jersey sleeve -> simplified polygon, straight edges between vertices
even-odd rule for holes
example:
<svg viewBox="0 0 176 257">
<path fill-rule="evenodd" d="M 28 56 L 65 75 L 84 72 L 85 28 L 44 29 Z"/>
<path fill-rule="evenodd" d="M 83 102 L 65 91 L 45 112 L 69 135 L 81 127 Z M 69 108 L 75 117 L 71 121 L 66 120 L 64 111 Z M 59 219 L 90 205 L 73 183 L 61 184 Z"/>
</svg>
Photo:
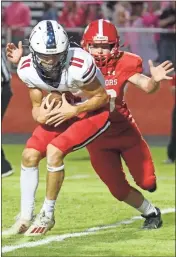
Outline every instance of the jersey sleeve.
<svg viewBox="0 0 176 257">
<path fill-rule="evenodd" d="M 19 77 L 27 86 L 27 87 L 31 88 L 35 88 L 35 85 L 30 81 L 29 76 L 30 72 L 30 68 L 32 64 L 31 56 L 29 54 L 28 56 L 22 57 L 18 65 L 17 69 L 17 73 Z"/>
<path fill-rule="evenodd" d="M 73 83 L 77 85 L 80 88 L 91 83 L 95 78 L 98 74 L 97 68 L 93 58 L 90 54 L 84 51 L 81 56 L 82 59 L 74 57 L 72 58 L 71 63 L 72 67 L 72 71 Z"/>
<path fill-rule="evenodd" d="M 134 55 L 130 55 L 130 59 L 129 57 L 127 61 L 126 59 L 126 66 L 125 64 L 124 68 L 125 66 L 124 71 L 125 80 L 127 80 L 132 76 L 137 73 L 142 73 L 143 69 L 142 64 L 142 58 L 140 56 Z"/>
</svg>

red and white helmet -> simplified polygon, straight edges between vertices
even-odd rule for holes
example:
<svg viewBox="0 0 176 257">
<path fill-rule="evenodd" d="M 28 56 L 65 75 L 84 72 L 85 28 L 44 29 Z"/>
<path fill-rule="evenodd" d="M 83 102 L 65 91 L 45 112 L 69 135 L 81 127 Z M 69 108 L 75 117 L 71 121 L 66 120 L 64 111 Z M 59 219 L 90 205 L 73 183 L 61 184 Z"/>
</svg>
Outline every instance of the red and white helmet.
<svg viewBox="0 0 176 257">
<path fill-rule="evenodd" d="M 94 55 L 92 54 L 98 67 L 101 69 L 105 66 L 109 66 L 109 67 L 113 65 L 114 61 L 117 57 L 119 52 L 119 36 L 116 28 L 110 21 L 102 19 L 100 19 L 90 23 L 86 28 L 82 38 L 81 45 L 83 49 L 91 53 L 90 48 L 91 45 L 96 44 L 107 43 L 111 46 L 110 48 L 111 50 L 109 54 L 105 55 L 97 55 L 99 54 Z"/>
</svg>

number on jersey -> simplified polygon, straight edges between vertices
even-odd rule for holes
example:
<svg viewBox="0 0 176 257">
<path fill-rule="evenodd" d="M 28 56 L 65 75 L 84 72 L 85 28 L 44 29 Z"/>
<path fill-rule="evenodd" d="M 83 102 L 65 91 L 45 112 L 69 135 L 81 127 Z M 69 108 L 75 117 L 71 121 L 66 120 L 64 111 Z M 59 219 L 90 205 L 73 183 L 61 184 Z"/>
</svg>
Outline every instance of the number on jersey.
<svg viewBox="0 0 176 257">
<path fill-rule="evenodd" d="M 108 89 L 106 90 L 108 95 L 110 95 L 111 99 L 110 97 L 110 112 L 113 112 L 115 108 L 115 102 L 117 95 L 116 91 L 113 89 Z"/>
</svg>

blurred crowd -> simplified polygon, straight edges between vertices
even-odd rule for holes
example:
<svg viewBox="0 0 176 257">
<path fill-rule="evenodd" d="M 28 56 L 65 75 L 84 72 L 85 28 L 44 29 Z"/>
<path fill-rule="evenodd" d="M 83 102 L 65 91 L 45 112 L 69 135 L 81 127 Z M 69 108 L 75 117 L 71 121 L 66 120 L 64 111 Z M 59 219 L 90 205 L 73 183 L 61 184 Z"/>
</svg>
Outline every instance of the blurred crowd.
<svg viewBox="0 0 176 257">
<path fill-rule="evenodd" d="M 147 1 L 143 2 L 137 1 L 100 1 L 70 1 L 68 2 L 64 1 L 61 11 L 56 8 L 56 3 L 51 1 L 43 2 L 43 11 L 41 16 L 37 22 L 41 20 L 48 19 L 56 20 L 66 28 L 85 27 L 93 20 L 103 18 L 110 20 L 118 27 L 123 28 L 161 28 L 176 29 L 176 1 Z M 176 54 L 175 49 L 175 44 L 176 36 L 175 32 L 169 33 L 161 33 L 139 32 L 132 32 L 129 30 L 126 32 L 119 32 L 122 46 L 124 50 L 130 51 L 139 55 L 143 58 L 144 64 L 144 72 L 148 74 L 148 66 L 147 62 L 149 58 L 156 62 L 161 62 L 168 59 L 175 63 L 175 58 Z M 31 23 L 31 11 L 26 2 L 13 2 L 2 11 L 3 26 L 11 27 L 13 32 L 12 37 L 13 42 L 15 43 L 24 38 L 24 33 L 25 27 L 29 27 Z"/>
</svg>

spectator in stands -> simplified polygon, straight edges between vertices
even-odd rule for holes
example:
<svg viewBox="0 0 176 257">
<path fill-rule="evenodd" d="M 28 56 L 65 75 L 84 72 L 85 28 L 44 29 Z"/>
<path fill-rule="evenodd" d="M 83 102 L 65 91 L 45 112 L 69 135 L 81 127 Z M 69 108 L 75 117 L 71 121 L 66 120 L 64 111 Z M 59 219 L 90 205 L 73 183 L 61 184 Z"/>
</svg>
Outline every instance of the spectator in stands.
<svg viewBox="0 0 176 257">
<path fill-rule="evenodd" d="M 165 9 L 169 6 L 170 2 L 171 1 L 161 1 L 161 3 L 160 1 L 161 9 Z"/>
<path fill-rule="evenodd" d="M 158 55 L 157 47 L 155 39 L 153 33 L 145 32 L 129 32 L 128 36 L 130 47 L 131 52 L 132 52 L 138 55 L 143 59 L 143 63 L 144 73 L 149 74 L 149 69 L 148 60 L 150 59 L 154 61 L 157 59 Z M 133 28 L 146 28 L 145 24 L 144 23 L 143 16 L 145 12 L 144 6 L 144 2 L 141 2 L 137 1 L 135 2 L 131 2 L 132 11 L 131 15 L 131 21 L 132 19 L 131 26 Z"/>
<path fill-rule="evenodd" d="M 114 25 L 118 28 L 123 28 L 128 27 L 131 25 L 129 24 L 130 12 L 120 3 L 116 3 L 115 7 L 114 5 L 113 21 Z M 123 32 L 119 31 L 120 40 L 120 44 L 124 46 L 121 49 L 124 51 L 128 51 L 130 50 L 129 47 L 128 33 L 127 32 Z"/>
<path fill-rule="evenodd" d="M 107 1 L 109 2 L 105 2 L 102 4 L 102 8 L 103 14 L 105 19 L 112 21 L 113 14 L 114 10 L 114 6 L 116 5 L 117 1 Z"/>
<path fill-rule="evenodd" d="M 87 1 L 86 4 L 85 8 L 86 10 L 86 20 L 85 25 L 88 25 L 91 21 L 99 19 L 104 18 L 103 13 L 101 7 L 101 3 L 102 5 L 101 1 Z M 85 4 L 86 3 L 82 4 L 85 5 Z"/>
<path fill-rule="evenodd" d="M 11 29 L 11 39 L 9 39 L 9 42 L 13 42 L 16 45 L 18 45 L 18 42 L 23 40 L 25 36 L 25 28 L 29 26 L 31 21 L 31 15 L 30 10 L 28 6 L 22 2 L 12 2 L 11 4 L 4 9 L 4 15 L 3 13 L 4 19 L 4 26 Z"/>
<path fill-rule="evenodd" d="M 56 3 L 52 2 L 46 1 L 48 2 L 44 2 L 44 12 L 42 17 L 41 20 L 55 20 L 57 21 L 58 20 L 57 7 L 56 9 L 55 4 Z"/>
<path fill-rule="evenodd" d="M 144 13 L 143 18 L 143 24 L 147 27 L 155 27 L 155 28 L 159 27 L 159 23 L 158 25 L 159 20 L 159 16 L 160 16 L 162 11 L 161 7 L 161 3 L 156 1 L 148 1 L 148 9 L 146 13 Z M 159 49 L 160 35 L 159 33 L 155 33 L 154 36 L 155 41 L 157 46 L 157 50 L 158 52 L 159 53 Z M 158 59 L 155 61 L 159 62 L 159 54 L 158 54 Z"/>
<path fill-rule="evenodd" d="M 160 39 L 160 62 L 162 62 L 165 60 L 169 60 L 173 62 L 176 68 L 176 62 L 175 58 L 176 54 L 176 34 L 173 30 L 173 33 L 165 33 L 161 34 Z M 160 17 L 159 18 L 159 26 L 162 28 L 169 28 L 173 29 L 176 28 L 176 1 L 172 1 L 167 7 L 168 8 L 164 9 Z"/>
<path fill-rule="evenodd" d="M 85 26 L 86 22 L 86 8 L 78 2 L 72 1 L 67 1 L 69 2 L 64 2 L 64 7 L 63 7 L 61 15 L 59 17 L 58 22 L 62 25 L 67 28 L 81 27 Z"/>
</svg>

